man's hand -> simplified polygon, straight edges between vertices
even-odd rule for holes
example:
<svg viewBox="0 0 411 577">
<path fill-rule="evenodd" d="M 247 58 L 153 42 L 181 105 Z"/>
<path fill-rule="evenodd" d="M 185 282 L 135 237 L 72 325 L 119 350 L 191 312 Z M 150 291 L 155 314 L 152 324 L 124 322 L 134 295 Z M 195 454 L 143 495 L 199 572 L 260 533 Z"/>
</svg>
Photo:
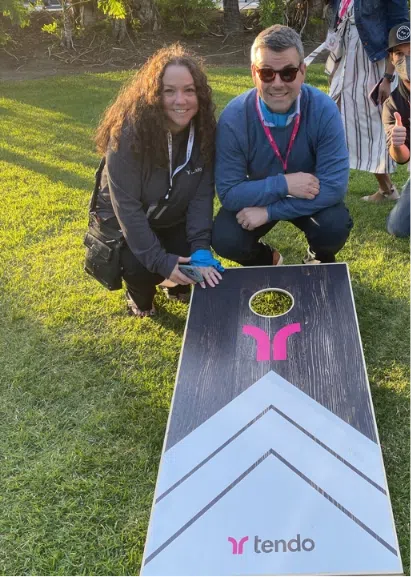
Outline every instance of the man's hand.
<svg viewBox="0 0 411 577">
<path fill-rule="evenodd" d="M 320 185 L 318 178 L 313 175 L 308 173 L 298 172 L 299 173 L 286 174 L 284 175 L 288 186 L 288 194 L 294 197 L 299 198 L 312 200 L 319 193 Z"/>
<path fill-rule="evenodd" d="M 406 140 L 406 128 L 403 126 L 401 117 L 398 112 L 394 112 L 395 121 L 395 125 L 392 130 L 391 135 L 391 144 L 395 147 L 399 147 L 405 144 Z"/>
<path fill-rule="evenodd" d="M 170 275 L 168 279 L 179 285 L 195 284 L 195 282 L 188 277 L 183 274 L 178 268 L 178 264 L 188 264 L 190 261 L 190 257 L 183 257 L 179 256 L 177 263 Z"/>
<path fill-rule="evenodd" d="M 379 86 L 378 93 L 378 103 L 382 105 L 386 99 L 390 96 L 391 92 L 391 85 L 387 78 L 384 78 L 380 84 Z"/>
<path fill-rule="evenodd" d="M 253 230 L 267 223 L 268 221 L 268 211 L 266 207 L 249 207 L 243 209 L 237 213 L 236 217 L 239 224 L 246 230 Z"/>
</svg>

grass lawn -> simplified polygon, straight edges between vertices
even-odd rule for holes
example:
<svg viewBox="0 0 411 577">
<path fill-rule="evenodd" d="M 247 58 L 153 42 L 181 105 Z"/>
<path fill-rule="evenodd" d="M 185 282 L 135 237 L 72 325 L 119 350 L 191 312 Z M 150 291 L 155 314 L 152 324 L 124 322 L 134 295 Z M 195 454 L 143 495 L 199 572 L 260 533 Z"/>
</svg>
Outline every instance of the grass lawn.
<svg viewBox="0 0 411 577">
<path fill-rule="evenodd" d="M 87 223 L 87 206 L 98 161 L 91 138 L 101 114 L 129 72 L 72 76 L 0 85 L 0 175 L 1 195 L 0 228 L 0 575 L 136 575 L 139 569 L 188 306 L 158 298 L 159 317 L 139 321 L 126 315 L 123 292 L 109 293 L 83 272 L 83 238 Z M 363 343 L 405 570 L 409 575 L 409 244 L 385 233 L 385 222 L 390 206 L 369 206 L 359 200 L 362 195 L 376 191 L 376 181 L 372 175 L 352 172 L 347 201 L 356 225 L 339 259 L 349 263 Z M 219 112 L 230 99 L 251 85 L 248 70 L 213 68 L 209 74 Z M 282 251 L 287 263 L 300 263 L 306 247 L 303 237 L 292 225 L 282 223 L 268 238 Z M 308 81 L 325 90 L 327 84 L 320 65 L 311 65 Z M 408 176 L 403 166 L 393 178 L 400 187 Z"/>
</svg>

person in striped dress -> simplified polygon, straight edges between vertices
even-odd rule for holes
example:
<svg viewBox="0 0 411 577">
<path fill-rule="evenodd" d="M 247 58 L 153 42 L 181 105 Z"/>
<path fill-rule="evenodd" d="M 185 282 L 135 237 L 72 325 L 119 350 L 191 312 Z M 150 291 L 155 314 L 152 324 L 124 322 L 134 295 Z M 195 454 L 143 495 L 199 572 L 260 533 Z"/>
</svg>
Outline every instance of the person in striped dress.
<svg viewBox="0 0 411 577">
<path fill-rule="evenodd" d="M 392 27 L 408 19 L 407 0 L 330 0 L 331 18 L 334 23 L 334 28 L 341 40 L 327 61 L 326 70 L 330 75 L 330 85 L 329 94 L 338 105 L 342 114 L 350 160 L 350 168 L 374 173 L 378 182 L 379 188 L 374 194 L 364 196 L 362 200 L 375 203 L 398 200 L 399 196 L 389 174 L 395 171 L 395 165 L 390 156 L 386 146 L 385 135 L 381 115 L 381 107 L 397 83 L 392 63 L 388 56 L 388 34 Z M 378 106 L 374 105 L 368 96 L 372 89 L 381 79 L 378 91 Z"/>
</svg>

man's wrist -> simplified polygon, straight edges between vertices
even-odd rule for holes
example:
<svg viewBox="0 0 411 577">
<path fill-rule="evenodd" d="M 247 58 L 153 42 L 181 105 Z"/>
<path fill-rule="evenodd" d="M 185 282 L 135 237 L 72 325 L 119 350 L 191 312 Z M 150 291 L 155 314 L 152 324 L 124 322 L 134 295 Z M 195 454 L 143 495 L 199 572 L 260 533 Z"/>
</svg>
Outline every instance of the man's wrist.
<svg viewBox="0 0 411 577">
<path fill-rule="evenodd" d="M 399 164 L 404 164 L 410 161 L 410 151 L 406 145 L 407 144 L 403 144 L 396 147 L 392 142 L 389 151 L 389 153 L 393 160 Z"/>
</svg>

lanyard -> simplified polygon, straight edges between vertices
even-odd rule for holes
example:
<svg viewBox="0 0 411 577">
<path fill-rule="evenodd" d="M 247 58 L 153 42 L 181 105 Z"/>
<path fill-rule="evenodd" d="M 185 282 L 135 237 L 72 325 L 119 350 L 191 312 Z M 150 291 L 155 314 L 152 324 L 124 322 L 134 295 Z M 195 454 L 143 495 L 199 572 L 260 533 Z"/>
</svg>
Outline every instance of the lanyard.
<svg viewBox="0 0 411 577">
<path fill-rule="evenodd" d="M 282 164 L 285 173 L 287 171 L 288 159 L 293 145 L 299 129 L 300 121 L 300 113 L 297 113 L 293 129 L 288 146 L 285 161 L 282 157 L 278 147 L 268 127 L 264 123 L 260 105 L 259 100 L 258 91 L 256 94 L 256 108 L 258 116 L 267 138 L 275 154 L 278 158 Z"/>
<path fill-rule="evenodd" d="M 340 4 L 340 8 L 338 14 L 338 21 L 339 23 L 343 20 L 344 16 L 348 10 L 349 7 L 352 2 L 352 0 L 342 0 Z"/>
<path fill-rule="evenodd" d="M 191 122 L 190 127 L 189 135 L 187 145 L 186 155 L 186 159 L 184 163 L 176 168 L 173 173 L 172 166 L 172 135 L 169 130 L 167 134 L 168 143 L 169 165 L 169 187 L 164 200 L 168 200 L 172 189 L 174 176 L 182 170 L 188 163 L 190 159 L 192 151 L 194 140 L 194 135 L 195 131 L 193 122 Z"/>
</svg>

